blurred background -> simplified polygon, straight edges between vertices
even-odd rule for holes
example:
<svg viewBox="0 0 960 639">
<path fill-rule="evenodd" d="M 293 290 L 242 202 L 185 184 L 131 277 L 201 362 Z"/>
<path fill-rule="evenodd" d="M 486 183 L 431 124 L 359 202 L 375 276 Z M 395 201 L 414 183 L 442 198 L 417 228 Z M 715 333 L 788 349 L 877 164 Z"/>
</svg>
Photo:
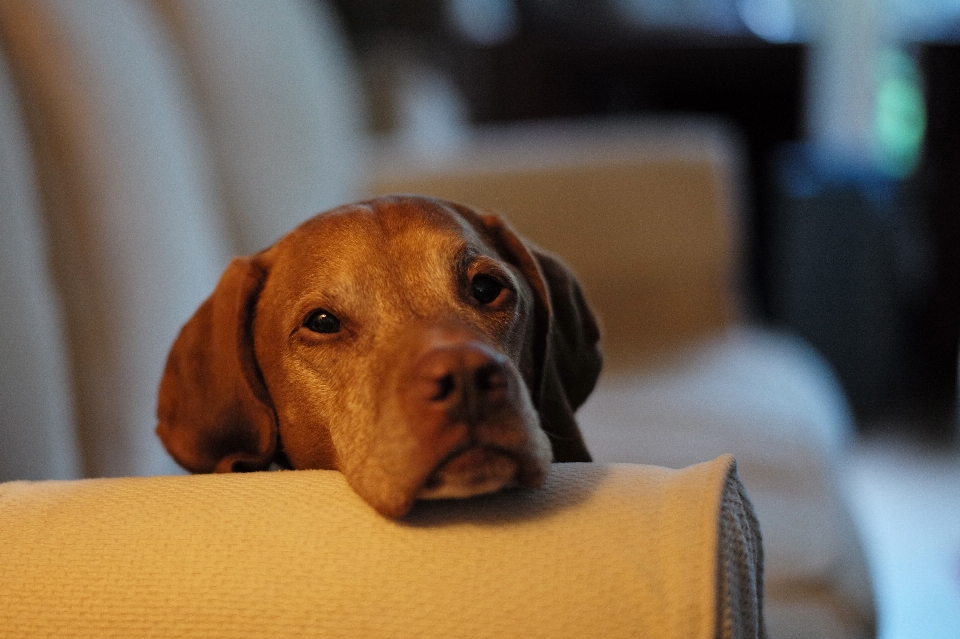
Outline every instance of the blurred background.
<svg viewBox="0 0 960 639">
<path fill-rule="evenodd" d="M 745 198 L 746 278 L 751 311 L 757 319 L 796 330 L 825 354 L 838 373 L 867 430 L 881 425 L 944 441 L 954 438 L 960 301 L 958 150 L 960 3 L 953 1 L 843 0 L 594 0 L 384 1 L 344 0 L 336 2 L 363 72 L 370 106 L 368 124 L 375 133 L 399 136 L 419 147 L 457 145 L 470 125 L 550 119 L 635 114 L 709 114 L 734 126 L 745 148 L 748 191 Z"/>
<path fill-rule="evenodd" d="M 846 469 L 846 488 L 863 527 L 881 602 L 881 637 L 946 637 L 960 634 L 960 467 L 957 454 L 957 379 L 960 326 L 960 2 L 952 0 L 441 0 L 426 2 L 339 0 L 337 5 L 363 72 L 371 130 L 435 154 L 462 143 L 471 125 L 599 116 L 696 114 L 719 118 L 734 130 L 743 151 L 744 189 L 739 212 L 743 242 L 741 285 L 751 320 L 798 334 L 827 358 L 854 410 L 859 438 Z"/>
<path fill-rule="evenodd" d="M 603 460 L 679 464 L 714 452 L 700 437 L 736 454 L 765 529 L 774 636 L 960 637 L 960 468 L 957 389 L 960 336 L 960 0 L 302 0 L 267 2 L 4 0 L 0 4 L 0 177 L 0 293 L 9 314 L 0 331 L 0 481 L 179 472 L 153 436 L 156 385 L 175 332 L 211 290 L 230 255 L 256 252 L 317 211 L 372 193 L 417 189 L 501 208 L 519 228 L 572 262 L 606 323 L 610 372 L 580 420 L 585 424 L 663 422 L 643 459 L 617 459 L 621 434 L 587 441 Z M 864 554 L 869 568 L 855 585 L 838 558 Z M 766 428 L 717 427 L 754 419 Z M 834 509 L 843 515 L 836 526 L 823 523 Z M 802 613 L 801 597 L 820 602 Z"/>
</svg>

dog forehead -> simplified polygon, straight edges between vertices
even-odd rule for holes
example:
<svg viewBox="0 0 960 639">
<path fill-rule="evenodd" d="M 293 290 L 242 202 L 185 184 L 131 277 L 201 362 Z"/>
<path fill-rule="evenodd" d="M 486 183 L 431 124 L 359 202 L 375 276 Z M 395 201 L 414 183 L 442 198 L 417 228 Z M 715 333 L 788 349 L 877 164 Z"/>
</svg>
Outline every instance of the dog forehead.
<svg viewBox="0 0 960 639">
<path fill-rule="evenodd" d="M 362 273 L 374 268 L 386 269 L 396 273 L 396 269 L 422 270 L 430 260 L 449 260 L 452 255 L 463 252 L 487 253 L 489 248 L 474 228 L 453 211 L 429 200 L 394 198 L 384 198 L 332 210 L 308 220 L 278 243 L 290 246 L 277 252 L 277 260 L 291 262 L 295 270 L 305 267 L 310 271 Z"/>
<path fill-rule="evenodd" d="M 287 293 L 311 295 L 321 291 L 330 296 L 354 299 L 358 296 L 371 297 L 370 302 L 386 302 L 392 284 L 403 282 L 403 288 L 438 293 L 451 281 L 452 274 L 471 256 L 480 255 L 496 256 L 496 252 L 467 220 L 440 202 L 423 198 L 383 198 L 339 208 L 319 215 L 302 224 L 272 247 L 270 289 L 284 281 Z"/>
</svg>

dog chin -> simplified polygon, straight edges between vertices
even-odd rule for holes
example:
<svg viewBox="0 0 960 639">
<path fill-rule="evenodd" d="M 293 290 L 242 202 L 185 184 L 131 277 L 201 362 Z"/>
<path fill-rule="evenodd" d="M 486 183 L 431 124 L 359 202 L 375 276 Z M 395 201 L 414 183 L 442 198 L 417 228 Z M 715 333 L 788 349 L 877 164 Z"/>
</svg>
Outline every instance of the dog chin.
<svg viewBox="0 0 960 639">
<path fill-rule="evenodd" d="M 455 454 L 441 463 L 428 478 L 417 495 L 418 499 L 431 500 L 469 497 L 498 491 L 505 488 L 517 486 L 520 467 L 518 460 L 511 454 L 499 449 L 480 445 L 476 445 Z"/>
</svg>

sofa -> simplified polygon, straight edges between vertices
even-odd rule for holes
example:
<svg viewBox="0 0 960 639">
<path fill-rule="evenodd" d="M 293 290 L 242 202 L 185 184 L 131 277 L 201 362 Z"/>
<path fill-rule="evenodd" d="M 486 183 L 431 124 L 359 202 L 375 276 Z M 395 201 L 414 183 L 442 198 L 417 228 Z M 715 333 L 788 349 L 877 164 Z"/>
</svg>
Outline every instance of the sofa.
<svg viewBox="0 0 960 639">
<path fill-rule="evenodd" d="M 246 635 L 316 637 L 650 637 L 667 639 L 763 637 L 762 554 L 756 522 L 730 456 L 679 471 L 631 464 L 567 464 L 551 473 L 544 488 L 464 501 L 423 503 L 399 523 L 384 519 L 356 496 L 336 471 L 286 471 L 238 474 L 0 483 L 0 637 L 241 637 Z"/>
<path fill-rule="evenodd" d="M 591 121 L 524 123 L 474 128 L 465 142 L 444 150 L 418 154 L 386 142 L 372 162 L 370 193 L 419 192 L 456 200 L 505 215 L 523 235 L 564 258 L 575 270 L 601 323 L 606 367 L 597 388 L 577 416 L 595 461 L 654 464 L 677 468 L 732 452 L 757 511 L 765 546 L 766 618 L 771 637 L 870 637 L 875 635 L 875 615 L 869 569 L 842 489 L 845 454 L 854 436 L 854 419 L 841 387 L 824 359 L 801 339 L 752 322 L 744 286 L 744 157 L 737 134 L 722 122 L 700 117 L 648 117 Z"/>
<path fill-rule="evenodd" d="M 818 355 L 794 338 L 750 327 L 737 292 L 739 161 L 735 139 L 715 122 L 621 122 L 476 131 L 445 155 L 420 158 L 408 149 L 369 144 L 362 131 L 362 99 L 350 51 L 327 4 L 302 1 L 210 3 L 192 0 L 9 0 L 0 4 L 0 268 L 6 321 L 0 324 L 0 482 L 0 635 L 235 636 L 264 628 L 304 635 L 387 636 L 430 629 L 467 636 L 496 634 L 695 636 L 861 637 L 873 635 L 871 588 L 856 532 L 836 485 L 852 423 L 839 387 Z M 424 507 L 419 519 L 399 526 L 371 516 L 333 472 L 284 472 L 215 477 L 183 476 L 154 436 L 156 391 L 167 350 L 180 326 L 210 291 L 231 255 L 254 252 L 318 210 L 368 194 L 399 190 L 444 195 L 503 212 L 518 229 L 573 264 L 604 324 L 608 371 L 578 418 L 598 464 L 557 466 L 545 490 Z M 544 599 L 551 583 L 563 584 L 565 596 Z"/>
</svg>

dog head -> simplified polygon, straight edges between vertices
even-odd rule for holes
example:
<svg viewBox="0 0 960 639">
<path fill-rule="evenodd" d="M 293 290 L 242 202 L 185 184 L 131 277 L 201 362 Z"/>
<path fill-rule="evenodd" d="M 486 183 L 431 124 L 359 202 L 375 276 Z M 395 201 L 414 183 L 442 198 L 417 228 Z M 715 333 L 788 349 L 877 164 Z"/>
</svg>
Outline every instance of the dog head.
<svg viewBox="0 0 960 639">
<path fill-rule="evenodd" d="M 445 201 L 408 196 L 380 198 L 341 207 L 313 217 L 261 253 L 232 260 L 211 296 L 182 329 L 171 350 L 160 386 L 157 432 L 173 458 L 192 472 L 225 472 L 266 469 L 272 462 L 298 469 L 339 469 L 360 496 L 386 517 L 402 517 L 417 498 L 463 497 L 511 486 L 535 487 L 543 482 L 551 461 L 590 461 L 573 415 L 596 383 L 601 364 L 596 323 L 573 276 L 558 260 L 524 243 L 500 218 Z"/>
</svg>

